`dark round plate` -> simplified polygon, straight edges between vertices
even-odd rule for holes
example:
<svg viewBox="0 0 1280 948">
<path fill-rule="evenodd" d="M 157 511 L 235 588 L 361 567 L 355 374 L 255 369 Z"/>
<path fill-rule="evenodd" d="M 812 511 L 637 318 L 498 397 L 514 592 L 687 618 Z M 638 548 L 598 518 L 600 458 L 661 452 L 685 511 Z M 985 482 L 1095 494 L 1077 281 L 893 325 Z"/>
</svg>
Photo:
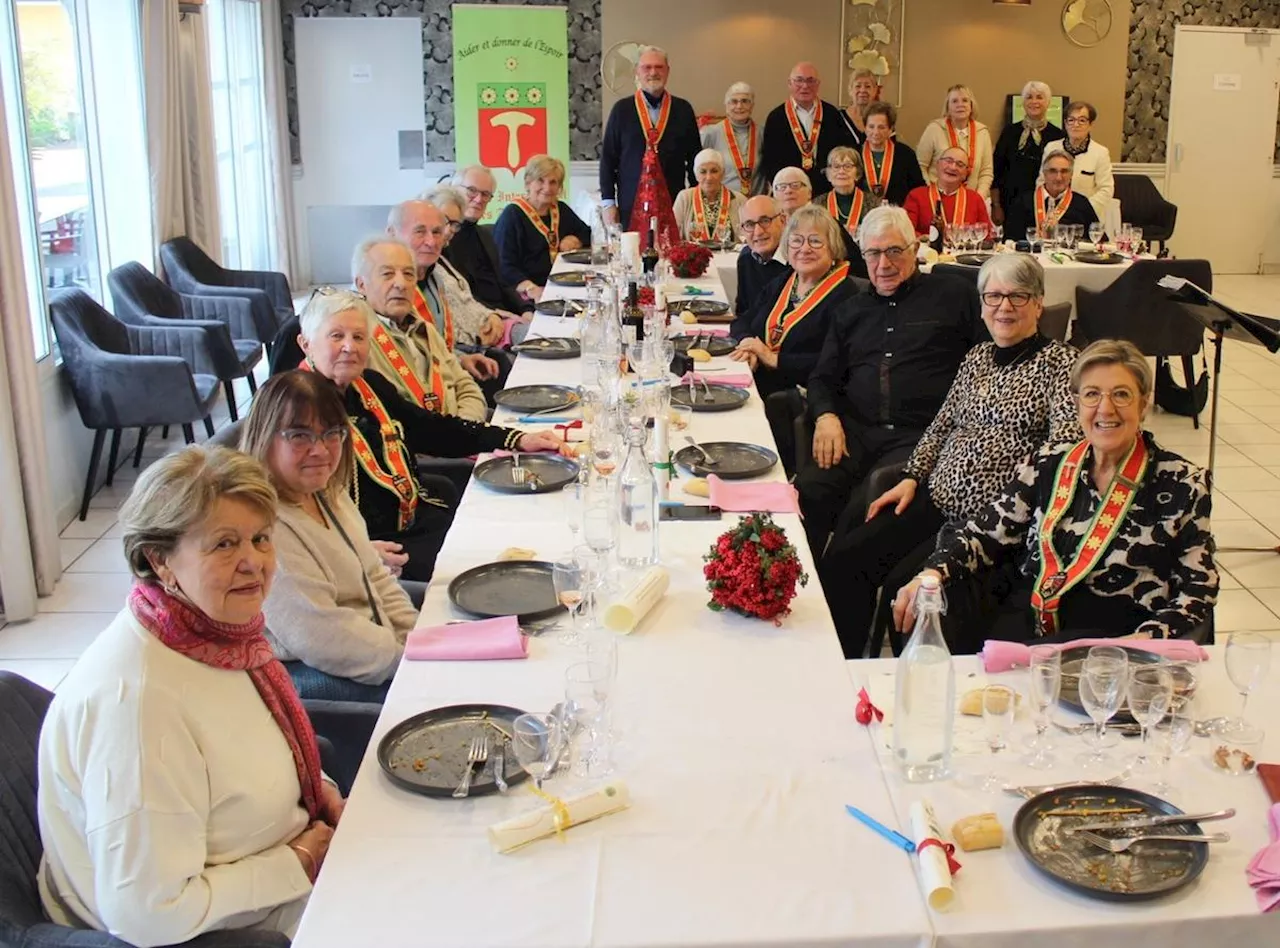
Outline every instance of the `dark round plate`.
<svg viewBox="0 0 1280 948">
<path fill-rule="evenodd" d="M 573 317 L 580 315 L 584 309 L 584 304 L 579 301 L 562 299 L 551 299 L 538 302 L 534 308 L 537 313 L 555 317 L 562 317 L 567 315 Z"/>
<path fill-rule="evenodd" d="M 578 477 L 579 465 L 572 460 L 556 454 L 544 453 L 520 453 L 520 464 L 531 476 L 522 484 L 517 483 L 512 476 L 515 460 L 513 456 L 494 457 L 481 462 L 474 468 L 473 477 L 483 485 L 497 492 L 519 494 L 534 494 L 558 491 Z"/>
<path fill-rule="evenodd" d="M 729 304 L 723 301 L 704 299 L 685 299 L 668 302 L 668 310 L 670 314 L 678 316 L 683 310 L 688 310 L 701 320 L 710 317 L 724 316 L 730 313 Z"/>
<path fill-rule="evenodd" d="M 674 456 L 675 463 L 699 478 L 712 473 L 725 480 L 753 478 L 764 474 L 774 467 L 778 460 L 777 454 L 768 448 L 748 443 L 711 441 L 698 443 L 712 463 L 704 463 L 702 454 L 695 446 L 687 445 L 676 452 Z"/>
<path fill-rule="evenodd" d="M 996 254 L 985 252 L 983 253 L 967 253 L 961 254 L 956 257 L 956 263 L 966 266 L 980 267 L 990 258 Z"/>
<path fill-rule="evenodd" d="M 1113 265 L 1122 263 L 1125 258 L 1121 254 L 1115 253 L 1103 253 L 1092 251 L 1076 252 L 1074 259 L 1079 262 L 1102 265 Z"/>
<path fill-rule="evenodd" d="M 695 412 L 716 412 L 733 410 L 745 404 L 750 398 L 750 390 L 724 385 L 708 384 L 705 388 L 700 384 L 694 384 L 691 397 L 689 385 L 673 385 L 671 391 L 671 400 L 674 404 L 688 406 Z"/>
<path fill-rule="evenodd" d="M 591 262 L 591 253 L 590 249 L 580 249 L 560 253 L 558 258 L 570 264 L 581 265 L 589 265 Z"/>
<path fill-rule="evenodd" d="M 550 274 L 548 279 L 550 283 L 561 286 L 572 287 L 585 287 L 589 274 L 584 270 L 575 270 L 571 271 L 563 271 Z"/>
<path fill-rule="evenodd" d="M 1179 808 L 1153 795 L 1122 787 L 1087 785 L 1059 788 L 1032 798 L 1022 805 L 1014 818 L 1013 836 L 1020 851 L 1037 870 L 1067 888 L 1092 897 L 1110 901 L 1139 901 L 1166 895 L 1189 884 L 1203 871 L 1208 859 L 1208 844 L 1156 841 L 1137 844 L 1126 853 L 1113 854 L 1093 845 L 1078 834 L 1067 835 L 1064 831 L 1068 826 L 1097 821 L 1106 817 L 1046 815 L 1065 810 L 1141 807 L 1143 813 L 1117 815 L 1116 819 L 1183 813 Z M 1159 828 L 1160 833 L 1201 834 L 1199 824 L 1183 823 Z"/>
<path fill-rule="evenodd" d="M 576 389 L 568 386 L 545 384 L 535 384 L 508 388 L 501 391 L 494 396 L 495 404 L 509 409 L 526 413 L 544 411 L 548 412 L 576 405 L 580 397 Z"/>
<path fill-rule="evenodd" d="M 482 619 L 516 614 L 522 623 L 534 622 L 553 617 L 562 610 L 555 592 L 553 580 L 553 563 L 530 560 L 495 562 L 475 567 L 455 577 L 449 584 L 448 595 L 452 605 L 469 614 Z"/>
<path fill-rule="evenodd" d="M 378 761 L 389 780 L 402 789 L 425 796 L 449 798 L 462 778 L 472 738 L 487 733 L 491 740 L 489 760 L 483 765 L 476 765 L 469 796 L 493 794 L 498 789 L 493 777 L 496 753 L 501 743 L 504 760 L 503 773 L 509 786 L 519 784 L 528 778 L 510 746 L 512 723 L 523 711 L 506 706 L 489 704 L 465 704 L 437 708 L 413 716 L 394 726 L 379 742 Z"/>
<path fill-rule="evenodd" d="M 707 351 L 713 357 L 724 356 L 734 351 L 737 346 L 737 341 L 727 336 L 702 336 L 682 335 L 674 338 L 673 343 L 677 353 L 685 353 L 691 348 L 701 348 Z M 692 345 L 696 338 L 697 346 Z"/>
<path fill-rule="evenodd" d="M 513 352 L 517 354 L 539 359 L 568 359 L 581 357 L 580 340 L 563 337 L 540 337 L 522 342 L 511 347 Z"/>
<path fill-rule="evenodd" d="M 1063 707 L 1087 716 L 1079 695 L 1079 677 L 1089 650 L 1085 645 L 1061 650 L 1061 668 L 1062 672 L 1059 699 L 1059 704 Z M 1195 693 L 1195 680 L 1190 672 L 1175 664 L 1170 664 L 1170 671 L 1173 676 L 1175 694 L 1190 696 Z M 1124 648 L 1131 664 L 1159 664 L 1167 661 L 1164 657 L 1149 651 L 1133 648 Z M 1122 701 L 1121 706 L 1109 723 L 1117 724 L 1124 723 L 1132 724 L 1136 722 L 1127 708 L 1127 701 Z"/>
</svg>

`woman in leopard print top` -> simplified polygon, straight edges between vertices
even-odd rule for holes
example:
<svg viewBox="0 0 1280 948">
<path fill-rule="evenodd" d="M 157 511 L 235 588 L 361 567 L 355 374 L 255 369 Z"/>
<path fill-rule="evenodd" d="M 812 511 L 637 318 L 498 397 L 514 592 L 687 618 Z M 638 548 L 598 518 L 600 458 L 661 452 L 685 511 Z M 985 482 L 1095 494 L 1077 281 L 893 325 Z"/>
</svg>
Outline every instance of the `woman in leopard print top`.
<svg viewBox="0 0 1280 948">
<path fill-rule="evenodd" d="M 950 521 L 965 522 L 999 495 L 1022 461 L 1046 445 L 1078 441 L 1081 436 L 1068 384 L 1076 350 L 1038 334 L 1044 291 L 1044 271 L 1033 256 L 1008 254 L 988 259 L 978 274 L 978 287 L 983 300 L 983 318 L 994 341 L 976 346 L 963 360 L 942 407 L 912 453 L 900 483 L 870 504 L 865 522 L 837 531 L 820 565 L 824 587 L 846 658 L 861 658 L 874 612 L 876 589 L 882 587 L 889 602 L 899 586 L 908 581 L 930 550 L 940 527 Z"/>
</svg>

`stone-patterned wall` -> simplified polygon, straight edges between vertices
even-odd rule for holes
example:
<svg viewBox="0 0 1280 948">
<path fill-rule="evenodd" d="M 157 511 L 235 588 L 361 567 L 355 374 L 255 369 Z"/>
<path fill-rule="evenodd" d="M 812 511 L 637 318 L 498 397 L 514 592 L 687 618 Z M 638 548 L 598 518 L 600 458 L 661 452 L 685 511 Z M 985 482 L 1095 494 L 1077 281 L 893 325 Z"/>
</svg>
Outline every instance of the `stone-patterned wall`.
<svg viewBox="0 0 1280 948">
<path fill-rule="evenodd" d="M 1122 156 L 1125 162 L 1161 162 L 1165 160 L 1175 28 L 1178 23 L 1193 25 L 1280 28 L 1280 5 L 1273 0 L 1199 0 L 1195 3 L 1170 0 L 1132 0 Z M 1278 135 L 1277 159 L 1280 163 L 1280 139 Z"/>
<path fill-rule="evenodd" d="M 454 126 L 452 76 L 451 0 L 282 0 L 281 9 L 292 162 L 301 163 L 298 123 L 294 22 L 298 17 L 416 17 L 421 20 L 424 59 L 425 121 L 427 161 L 454 161 Z M 596 160 L 602 135 L 600 59 L 601 55 L 600 0 L 501 0 L 506 3 L 567 6 L 569 67 L 570 149 L 573 160 Z M 469 0 L 474 3 L 496 0 Z"/>
</svg>

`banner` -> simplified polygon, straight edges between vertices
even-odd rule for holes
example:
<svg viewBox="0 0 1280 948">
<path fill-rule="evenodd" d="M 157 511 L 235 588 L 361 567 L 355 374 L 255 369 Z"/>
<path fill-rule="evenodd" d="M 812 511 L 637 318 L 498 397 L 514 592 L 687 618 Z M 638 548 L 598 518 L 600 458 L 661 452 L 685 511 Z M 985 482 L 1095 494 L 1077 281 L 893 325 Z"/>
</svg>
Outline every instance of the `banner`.
<svg viewBox="0 0 1280 948">
<path fill-rule="evenodd" d="M 530 157 L 547 153 L 565 163 L 567 195 L 569 164 L 567 18 L 565 7 L 478 5 L 453 5 L 452 14 L 453 33 L 456 163 L 459 168 L 478 163 L 490 168 L 496 179 L 495 195 L 483 220 L 490 223 L 514 197 L 524 194 L 523 170 Z"/>
</svg>

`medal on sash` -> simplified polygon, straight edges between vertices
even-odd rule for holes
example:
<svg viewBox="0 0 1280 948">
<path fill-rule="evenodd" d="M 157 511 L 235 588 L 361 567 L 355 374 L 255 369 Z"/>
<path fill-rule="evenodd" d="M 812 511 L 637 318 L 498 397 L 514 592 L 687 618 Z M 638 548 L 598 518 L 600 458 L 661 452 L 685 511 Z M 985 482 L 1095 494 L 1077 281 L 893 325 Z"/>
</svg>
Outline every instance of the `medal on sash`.
<svg viewBox="0 0 1280 948">
<path fill-rule="evenodd" d="M 892 171 L 895 145 L 891 138 L 886 141 L 881 165 L 878 171 L 873 156 L 873 151 L 869 142 L 863 144 L 863 163 L 870 192 L 879 199 L 883 199 L 886 193 Z"/>
<path fill-rule="evenodd" d="M 953 213 L 949 222 L 946 221 L 945 206 L 944 199 L 936 184 L 930 183 L 929 190 L 930 208 L 942 208 L 942 216 L 949 230 L 952 230 L 965 222 L 965 213 L 967 205 L 967 190 L 962 184 L 957 190 L 954 195 Z"/>
<path fill-rule="evenodd" d="M 1046 226 L 1051 225 L 1056 225 L 1069 208 L 1073 197 L 1073 191 L 1068 187 L 1059 198 L 1052 212 L 1046 212 L 1046 200 L 1049 196 L 1042 185 L 1036 189 L 1034 200 L 1035 221 L 1038 235 L 1042 237 L 1046 235 Z"/>
<path fill-rule="evenodd" d="M 440 291 L 438 295 L 441 304 L 443 328 L 442 333 L 448 348 L 453 351 L 455 343 L 455 332 L 452 314 L 444 292 Z M 414 309 L 419 318 L 434 324 L 435 320 L 420 286 L 415 286 L 413 301 Z"/>
<path fill-rule="evenodd" d="M 967 129 L 968 133 L 967 156 L 969 171 L 972 172 L 974 168 L 976 133 L 976 127 L 974 121 L 970 118 Z M 946 123 L 950 146 L 954 148 L 960 148 L 958 133 L 948 116 Z"/>
<path fill-rule="evenodd" d="M 1089 448 L 1088 440 L 1079 442 L 1062 458 L 1055 476 L 1053 496 L 1039 528 L 1037 536 L 1041 562 L 1031 596 L 1031 604 L 1036 613 L 1041 635 L 1053 635 L 1059 631 L 1057 614 L 1063 595 L 1084 579 L 1099 561 L 1118 532 L 1131 506 L 1146 469 L 1149 454 L 1144 439 L 1140 433 L 1132 449 L 1115 476 L 1070 562 L 1064 563 L 1059 557 L 1052 541 L 1054 529 L 1071 504 L 1080 479 L 1081 466 Z"/>
<path fill-rule="evenodd" d="M 689 235 L 692 240 L 709 240 L 713 238 L 713 233 L 708 230 L 701 188 L 695 186 L 693 199 L 694 223 Z M 715 229 L 715 233 L 719 234 L 730 228 L 730 216 L 731 196 L 728 188 L 722 188 Z"/>
<path fill-rule="evenodd" d="M 430 382 L 432 391 L 428 393 L 380 320 L 375 325 L 373 331 L 373 339 L 417 404 L 430 411 L 442 411 L 444 404 L 444 386 L 441 372 L 428 351 L 426 355 L 431 376 Z"/>
<path fill-rule="evenodd" d="M 671 105 L 671 96 L 664 92 L 659 112 L 658 122 L 655 128 L 650 118 L 647 103 L 641 90 L 637 90 L 634 95 L 635 104 L 639 120 L 647 143 L 651 146 L 657 146 L 664 134 L 669 120 Z"/>
<path fill-rule="evenodd" d="M 792 99 L 788 98 L 785 104 L 785 111 L 793 138 L 800 152 L 802 168 L 807 171 L 814 167 L 816 150 L 822 119 L 822 103 L 819 99 L 815 104 L 812 125 L 807 138 L 799 118 Z"/>
<path fill-rule="evenodd" d="M 848 233 L 856 239 L 858 225 L 861 219 L 864 200 L 864 193 L 856 188 L 853 193 L 853 198 L 849 214 L 845 217 L 840 211 L 837 196 L 834 190 L 828 193 L 827 204 L 827 209 L 832 218 L 842 225 Z"/>
<path fill-rule="evenodd" d="M 784 286 L 766 321 L 766 343 L 771 351 L 778 352 L 789 332 L 826 298 L 848 275 L 850 265 L 846 262 L 841 262 L 788 313 L 785 312 L 798 277 L 794 272 Z"/>
<path fill-rule="evenodd" d="M 732 125 L 729 119 L 725 118 L 723 123 L 725 135 L 731 155 L 731 159 L 734 163 L 738 173 L 741 186 L 741 192 L 745 195 L 749 193 L 756 158 L 757 142 L 757 127 L 755 122 L 749 120 L 748 141 L 748 151 L 745 161 L 738 146 Z"/>
<path fill-rule="evenodd" d="M 550 225 L 546 224 L 533 206 L 524 197 L 516 197 L 512 201 L 522 212 L 542 237 L 547 241 L 550 254 L 553 260 L 558 252 L 560 215 L 559 202 L 553 203 L 550 210 Z"/>
</svg>

